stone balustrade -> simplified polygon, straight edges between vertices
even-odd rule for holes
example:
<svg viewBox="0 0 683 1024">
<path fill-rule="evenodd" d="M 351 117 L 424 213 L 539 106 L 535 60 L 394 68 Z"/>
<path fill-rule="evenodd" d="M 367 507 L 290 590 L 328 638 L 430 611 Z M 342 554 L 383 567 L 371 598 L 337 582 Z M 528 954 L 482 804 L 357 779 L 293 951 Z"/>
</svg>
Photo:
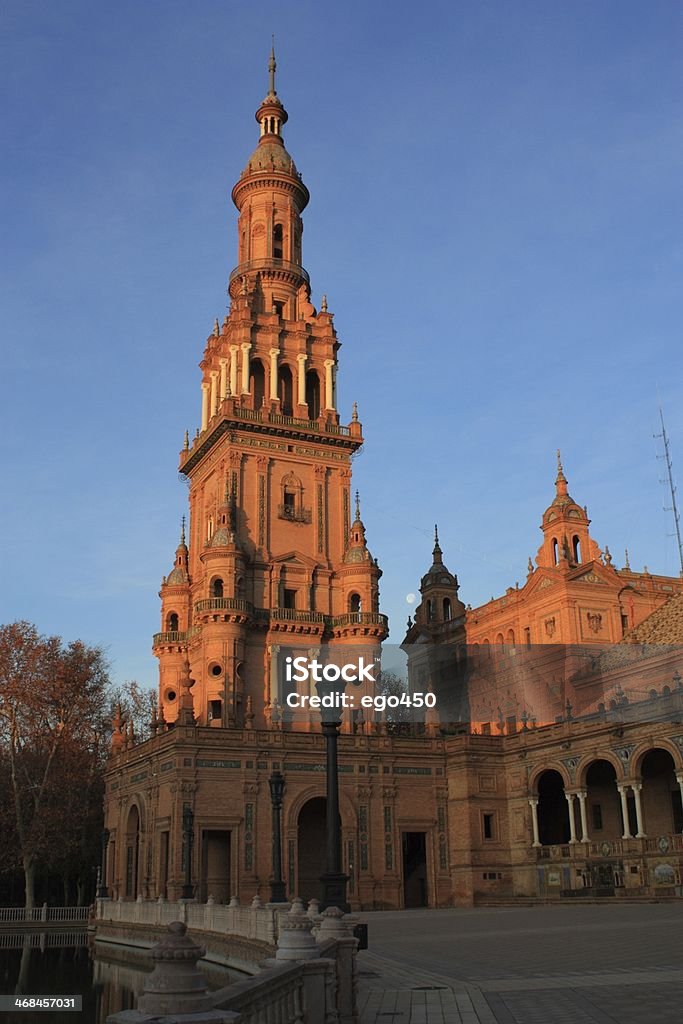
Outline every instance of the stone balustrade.
<svg viewBox="0 0 683 1024">
<path fill-rule="evenodd" d="M 240 906 L 235 896 L 228 905 L 214 903 L 211 899 L 205 904 L 188 901 L 169 902 L 162 899 L 151 901 L 97 900 L 97 921 L 163 927 L 175 921 L 180 921 L 198 931 L 214 932 L 236 936 L 265 943 L 270 946 L 275 946 L 279 933 L 279 919 L 290 905 L 264 906 L 257 897 L 249 906 Z"/>
</svg>

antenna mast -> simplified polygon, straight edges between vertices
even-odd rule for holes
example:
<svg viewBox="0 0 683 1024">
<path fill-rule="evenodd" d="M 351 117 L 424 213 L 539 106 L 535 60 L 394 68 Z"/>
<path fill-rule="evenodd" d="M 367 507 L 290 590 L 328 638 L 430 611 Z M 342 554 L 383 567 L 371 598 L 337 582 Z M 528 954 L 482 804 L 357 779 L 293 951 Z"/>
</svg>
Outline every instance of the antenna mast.
<svg viewBox="0 0 683 1024">
<path fill-rule="evenodd" d="M 681 576 L 683 576 L 683 542 L 681 537 L 680 518 L 676 498 L 676 488 L 673 478 L 669 439 L 666 430 L 663 415 L 662 407 L 660 405 L 660 419 L 662 427 L 662 433 L 654 435 L 657 438 L 662 438 L 664 447 L 664 455 L 656 458 L 665 460 L 667 469 L 668 483 L 671 495 L 672 506 L 664 506 L 664 511 L 669 511 L 673 513 L 675 532 L 675 536 L 677 541 Z M 667 483 L 663 479 L 661 483 Z"/>
</svg>

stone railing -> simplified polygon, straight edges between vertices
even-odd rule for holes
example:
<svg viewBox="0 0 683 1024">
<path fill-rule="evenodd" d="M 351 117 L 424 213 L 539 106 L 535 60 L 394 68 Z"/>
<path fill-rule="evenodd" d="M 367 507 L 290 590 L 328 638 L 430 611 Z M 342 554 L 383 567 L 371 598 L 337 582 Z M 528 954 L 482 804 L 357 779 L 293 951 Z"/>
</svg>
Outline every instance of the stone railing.
<svg viewBox="0 0 683 1024">
<path fill-rule="evenodd" d="M 206 904 L 187 901 L 169 902 L 165 900 L 149 901 L 97 900 L 97 921 L 146 925 L 154 927 L 163 927 L 173 922 L 181 921 L 197 931 L 222 933 L 262 942 L 274 947 L 279 934 L 279 918 L 284 912 L 273 906 L 263 906 L 258 897 L 248 906 L 240 906 L 237 897 L 233 897 L 228 905 L 214 903 L 210 898 Z M 288 905 L 284 905 L 284 910 L 288 910 Z"/>
<path fill-rule="evenodd" d="M 356 919 L 335 908 L 330 908 L 320 915 L 312 902 L 306 914 L 298 898 L 278 912 L 280 932 L 275 958 L 267 961 L 258 975 L 210 993 L 196 962 L 207 952 L 189 936 L 185 922 L 175 921 L 168 926 L 165 938 L 150 951 L 156 968 L 146 981 L 144 994 L 139 998 L 137 1010 L 118 1013 L 107 1018 L 107 1024 L 139 1024 L 167 1016 L 178 1024 L 200 1020 L 220 1024 L 319 1024 L 333 1021 L 337 1024 L 358 1024 L 356 954 L 357 942 L 351 931 Z"/>
<path fill-rule="evenodd" d="M 89 907 L 50 907 L 45 904 L 40 907 L 28 908 L 18 907 L 0 908 L 0 924 L 36 924 L 40 923 L 61 924 L 88 923 Z"/>
</svg>

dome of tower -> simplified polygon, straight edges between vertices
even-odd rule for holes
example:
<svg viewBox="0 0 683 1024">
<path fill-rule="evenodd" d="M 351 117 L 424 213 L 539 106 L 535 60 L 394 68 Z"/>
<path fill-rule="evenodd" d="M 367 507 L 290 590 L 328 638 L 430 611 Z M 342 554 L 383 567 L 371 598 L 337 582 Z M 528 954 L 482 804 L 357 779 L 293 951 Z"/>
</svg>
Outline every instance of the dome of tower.
<svg viewBox="0 0 683 1024">
<path fill-rule="evenodd" d="M 286 173 L 298 178 L 299 173 L 293 160 L 281 141 L 277 136 L 264 136 L 247 163 L 241 177 L 251 173 L 274 171 Z"/>
</svg>

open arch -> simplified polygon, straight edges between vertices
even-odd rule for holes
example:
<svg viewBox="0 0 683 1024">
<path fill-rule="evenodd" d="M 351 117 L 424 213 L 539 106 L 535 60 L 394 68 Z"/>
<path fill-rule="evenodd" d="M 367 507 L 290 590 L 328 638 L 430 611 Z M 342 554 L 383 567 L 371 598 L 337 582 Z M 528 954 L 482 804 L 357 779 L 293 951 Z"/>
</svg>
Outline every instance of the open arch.
<svg viewBox="0 0 683 1024">
<path fill-rule="evenodd" d="M 179 625 L 179 618 L 177 612 L 169 612 L 166 619 L 166 630 L 170 632 L 174 632 L 178 631 Z"/>
<path fill-rule="evenodd" d="M 654 747 L 643 756 L 640 767 L 642 782 L 642 804 L 644 833 L 651 836 L 665 835 L 683 832 L 683 811 L 680 788 L 676 776 L 675 763 L 672 754 L 664 747 Z"/>
<path fill-rule="evenodd" d="M 211 583 L 211 598 L 223 598 L 224 594 L 224 586 L 223 579 L 219 577 L 215 577 Z"/>
<path fill-rule="evenodd" d="M 552 555 L 552 560 L 554 565 L 558 565 L 559 556 L 559 552 L 557 539 L 553 538 L 551 543 Z"/>
<path fill-rule="evenodd" d="M 124 893 L 127 898 L 136 899 L 139 887 L 139 863 L 140 841 L 140 813 L 137 805 L 133 804 L 129 811 L 126 824 L 124 858 Z"/>
<path fill-rule="evenodd" d="M 283 238 L 283 225 L 280 223 L 275 223 L 273 230 L 273 258 L 278 259 L 283 259 L 283 247 L 284 243 Z"/>
<path fill-rule="evenodd" d="M 568 805 L 565 795 L 564 781 L 561 774 L 554 769 L 547 769 L 538 777 L 538 812 L 539 838 L 542 845 L 556 845 L 568 843 L 570 836 L 569 813 Z"/>
<path fill-rule="evenodd" d="M 262 361 L 255 359 L 250 362 L 249 391 L 253 397 L 254 409 L 261 409 L 265 395 L 265 371 Z"/>
<path fill-rule="evenodd" d="M 587 795 L 587 809 L 588 827 L 590 838 L 596 841 L 603 840 L 619 840 L 625 832 L 620 796 L 617 787 L 618 778 L 616 769 L 612 761 L 604 758 L 597 758 L 587 765 L 585 771 L 585 787 Z M 631 830 L 635 835 L 635 827 Z"/>
<path fill-rule="evenodd" d="M 580 538 L 575 534 L 572 539 L 572 549 L 573 557 L 574 561 L 577 565 L 581 563 L 581 551 Z"/>
<path fill-rule="evenodd" d="M 450 621 L 452 617 L 452 609 L 451 602 L 450 598 L 447 597 L 443 599 L 443 617 L 444 621 Z"/>
<path fill-rule="evenodd" d="M 348 609 L 350 613 L 360 613 L 362 610 L 362 600 L 361 595 L 356 592 L 354 592 L 349 595 L 348 602 Z"/>
<path fill-rule="evenodd" d="M 289 366 L 285 364 L 281 364 L 279 372 L 279 393 L 281 414 L 290 416 L 293 415 L 293 375 Z"/>
<path fill-rule="evenodd" d="M 320 880 L 326 869 L 326 798 L 322 796 L 311 797 L 304 803 L 299 812 L 297 822 L 298 870 L 296 892 L 305 903 L 313 898 L 322 899 L 322 884 Z"/>
<path fill-rule="evenodd" d="M 314 420 L 318 419 L 320 412 L 320 380 L 316 370 L 310 369 L 306 374 L 305 385 L 306 403 L 308 407 L 308 413 L 309 419 Z"/>
</svg>

